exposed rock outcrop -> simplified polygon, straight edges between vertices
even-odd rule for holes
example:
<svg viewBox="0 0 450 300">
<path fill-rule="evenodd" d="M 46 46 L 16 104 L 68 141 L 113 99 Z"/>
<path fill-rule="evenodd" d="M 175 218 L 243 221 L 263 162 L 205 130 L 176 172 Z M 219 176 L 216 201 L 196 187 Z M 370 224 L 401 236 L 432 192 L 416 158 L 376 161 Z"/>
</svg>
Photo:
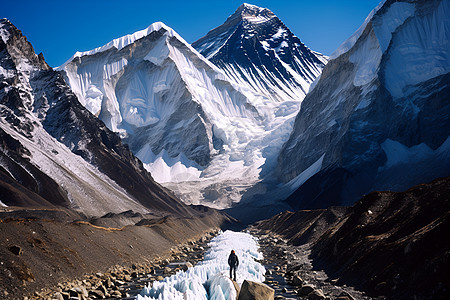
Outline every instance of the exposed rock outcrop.
<svg viewBox="0 0 450 300">
<path fill-rule="evenodd" d="M 239 293 L 238 300 L 273 300 L 274 298 L 274 290 L 268 286 L 262 283 L 254 282 L 246 280 L 244 280 Z"/>
</svg>

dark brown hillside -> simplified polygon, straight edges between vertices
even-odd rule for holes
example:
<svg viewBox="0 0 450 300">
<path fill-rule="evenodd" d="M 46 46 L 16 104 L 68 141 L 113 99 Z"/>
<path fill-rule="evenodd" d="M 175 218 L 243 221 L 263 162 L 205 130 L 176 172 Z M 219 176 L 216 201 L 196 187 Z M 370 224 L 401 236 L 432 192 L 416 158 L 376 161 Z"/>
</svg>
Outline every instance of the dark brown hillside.
<svg viewBox="0 0 450 300">
<path fill-rule="evenodd" d="M 329 280 L 340 285 L 352 286 L 371 296 L 384 296 L 390 299 L 450 299 L 450 177 L 448 177 L 414 187 L 404 192 L 374 192 L 365 196 L 352 207 L 346 209 L 333 207 L 326 209 L 282 213 L 270 219 L 258 223 L 258 229 L 270 230 L 287 238 L 289 243 L 295 245 L 310 243 L 313 265 L 315 270 L 325 270 Z"/>
<path fill-rule="evenodd" d="M 405 192 L 398 193 L 390 192 L 374 192 L 364 197 L 353 206 L 340 227 L 331 228 L 317 242 L 312 249 L 312 257 L 316 264 L 342 283 L 360 287 L 374 295 L 385 295 L 390 298 L 405 299 L 419 298 L 424 299 L 449 299 L 450 293 L 450 217 L 450 177 L 429 183 L 417 186 Z"/>
</svg>

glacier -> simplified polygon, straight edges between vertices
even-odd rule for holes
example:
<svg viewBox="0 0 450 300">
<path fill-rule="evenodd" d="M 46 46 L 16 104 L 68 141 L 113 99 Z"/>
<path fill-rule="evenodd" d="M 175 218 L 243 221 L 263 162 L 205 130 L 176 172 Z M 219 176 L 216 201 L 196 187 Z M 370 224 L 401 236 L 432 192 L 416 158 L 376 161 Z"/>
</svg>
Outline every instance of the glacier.
<svg viewBox="0 0 450 300">
<path fill-rule="evenodd" d="M 284 101 L 274 100 L 270 93 L 261 94 L 251 86 L 241 84 L 231 79 L 228 74 L 204 57 L 173 30 L 161 22 L 156 22 L 144 30 L 116 39 L 105 45 L 89 51 L 75 53 L 66 63 L 55 69 L 61 72 L 82 104 L 93 114 L 103 121 L 108 128 L 118 133 L 151 174 L 156 181 L 170 189 L 187 204 L 204 204 L 216 208 L 227 208 L 240 201 L 245 191 L 259 182 L 264 175 L 263 169 L 268 169 L 275 164 L 277 155 L 292 129 L 293 122 L 304 94 L 294 95 Z M 285 30 L 278 30 L 271 37 L 279 38 L 286 34 Z M 314 67 L 313 77 L 320 73 L 320 68 Z M 306 80 L 302 85 L 305 90 L 308 84 Z"/>
<path fill-rule="evenodd" d="M 221 233 L 212 239 L 208 245 L 209 248 L 205 254 L 203 261 L 185 271 L 180 271 L 175 274 L 160 281 L 156 281 L 145 287 L 137 297 L 137 300 L 166 299 L 171 300 L 200 300 L 204 299 L 223 300 L 233 300 L 237 298 L 235 287 L 229 277 L 229 267 L 227 262 L 230 251 L 234 249 L 239 259 L 239 266 L 237 270 L 237 283 L 241 286 L 244 280 L 248 280 L 256 282 L 264 282 L 265 268 L 257 261 L 263 258 L 261 253 L 259 252 L 257 239 L 248 233 L 242 232 L 235 232 L 228 230 Z"/>
</svg>

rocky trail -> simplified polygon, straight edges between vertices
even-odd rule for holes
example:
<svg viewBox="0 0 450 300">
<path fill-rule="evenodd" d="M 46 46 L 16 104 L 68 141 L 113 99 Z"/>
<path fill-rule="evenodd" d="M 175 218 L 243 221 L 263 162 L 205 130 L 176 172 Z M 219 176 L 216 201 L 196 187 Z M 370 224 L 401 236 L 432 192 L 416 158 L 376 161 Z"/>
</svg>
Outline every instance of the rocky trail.
<svg viewBox="0 0 450 300">
<path fill-rule="evenodd" d="M 177 247 L 172 248 L 169 255 L 144 264 L 133 264 L 131 268 L 115 267 L 108 272 L 89 275 L 83 279 L 65 283 L 61 283 L 55 288 L 42 291 L 27 299 L 56 299 L 60 300 L 73 299 L 124 299 L 128 300 L 135 299 L 145 286 L 154 281 L 159 281 L 174 274 L 180 270 L 184 270 L 195 265 L 202 260 L 211 238 L 215 236 L 216 232 L 212 232 L 195 241 L 190 241 Z M 259 238 L 260 249 L 264 256 L 262 263 L 266 269 L 265 281 L 264 283 L 275 290 L 275 299 L 314 299 L 364 300 L 373 299 L 348 286 L 336 286 L 334 281 L 328 280 L 326 273 L 320 270 L 315 270 L 308 256 L 310 254 L 309 245 L 293 246 L 287 243 L 285 239 L 275 234 L 251 227 L 248 232 Z"/>
<path fill-rule="evenodd" d="M 309 299 L 313 300 L 328 299 L 348 300 L 357 299 L 365 300 L 374 299 L 348 286 L 336 286 L 334 281 L 330 280 L 324 271 L 314 269 L 309 256 L 310 252 L 309 245 L 295 246 L 288 244 L 285 239 L 273 233 L 254 228 L 250 228 L 250 233 L 259 238 L 259 242 L 264 258 L 263 264 L 266 268 L 266 279 L 265 283 L 275 290 L 275 299 Z"/>
<path fill-rule="evenodd" d="M 135 299 L 142 289 L 150 283 L 154 281 L 159 281 L 174 274 L 180 270 L 185 270 L 203 259 L 203 255 L 206 247 L 211 238 L 215 236 L 217 232 L 210 232 L 197 240 L 189 241 L 170 250 L 170 254 L 147 263 L 138 264 L 134 264 L 129 267 L 115 266 L 109 272 L 91 274 L 81 279 L 63 283 L 59 283 L 57 287 L 46 289 L 36 293 L 30 297 L 24 297 L 24 300 L 31 299 L 55 299 L 59 300 L 78 299 L 82 300 L 89 299 Z"/>
</svg>

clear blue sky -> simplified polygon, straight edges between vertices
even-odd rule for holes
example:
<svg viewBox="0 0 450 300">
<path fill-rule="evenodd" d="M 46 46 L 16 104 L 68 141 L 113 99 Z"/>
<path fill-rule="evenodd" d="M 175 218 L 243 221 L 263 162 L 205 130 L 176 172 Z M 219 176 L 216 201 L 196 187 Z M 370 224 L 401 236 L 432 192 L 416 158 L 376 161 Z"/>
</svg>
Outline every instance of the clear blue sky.
<svg viewBox="0 0 450 300">
<path fill-rule="evenodd" d="M 31 0 L 12 0 L 0 3 L 0 18 L 8 18 L 18 27 L 33 45 L 37 53 L 42 52 L 49 65 L 53 67 L 61 65 L 77 51 L 86 51 L 103 45 L 115 38 L 146 28 L 153 22 L 160 21 L 171 27 L 190 43 L 205 35 L 209 30 L 220 25 L 244 2 L 268 8 L 273 11 L 310 49 L 329 55 L 362 24 L 369 12 L 378 5 L 380 0 L 276 0 L 258 0 L 248 1 L 230 0 L 211 1 L 181 0 L 151 0 L 143 1 L 93 0 L 89 1 L 83 0 L 45 0 L 41 1 Z"/>
</svg>

